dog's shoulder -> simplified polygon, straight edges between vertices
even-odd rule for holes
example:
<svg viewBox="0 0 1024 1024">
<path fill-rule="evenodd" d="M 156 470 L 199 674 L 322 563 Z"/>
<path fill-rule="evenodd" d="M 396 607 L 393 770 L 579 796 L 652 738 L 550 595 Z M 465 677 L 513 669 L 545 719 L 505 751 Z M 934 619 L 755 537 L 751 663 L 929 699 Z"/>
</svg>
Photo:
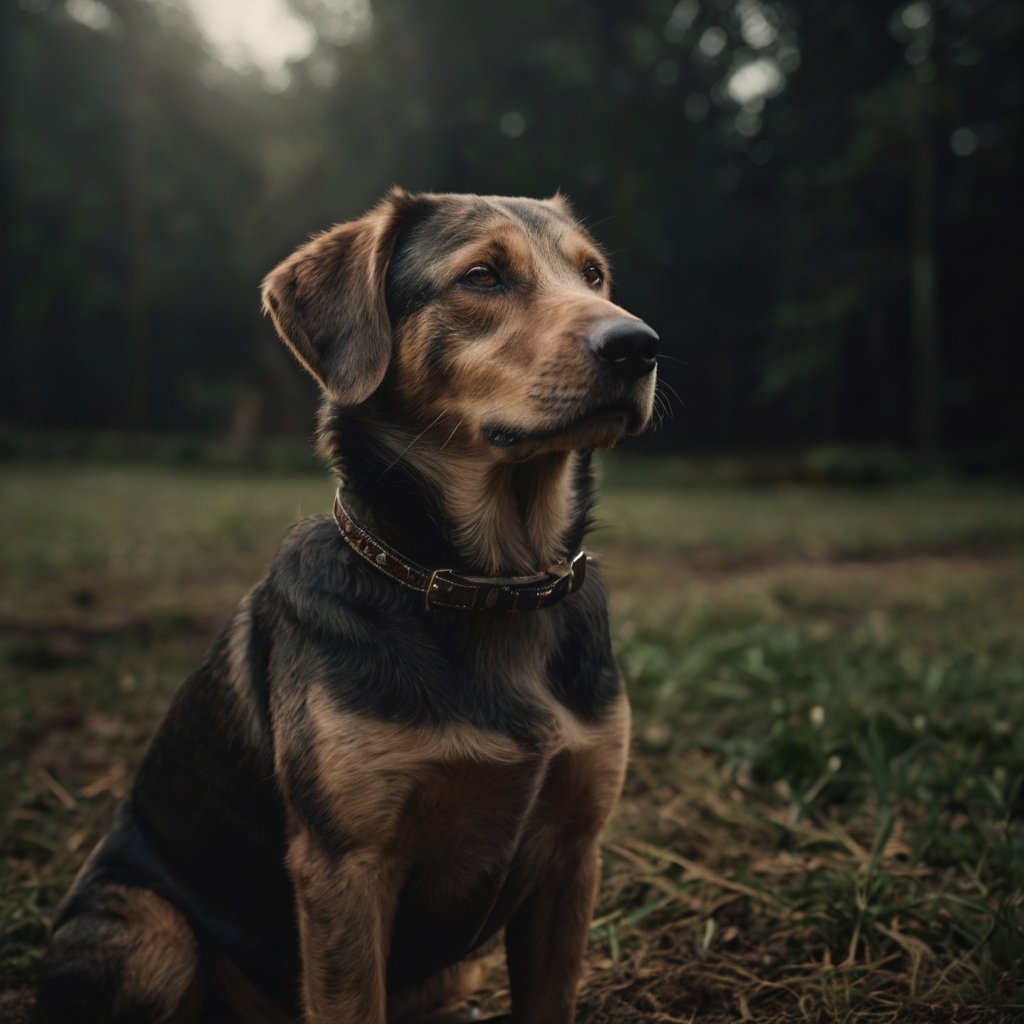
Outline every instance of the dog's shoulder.
<svg viewBox="0 0 1024 1024">
<path fill-rule="evenodd" d="M 298 521 L 285 536 L 259 588 L 259 601 L 264 615 L 285 627 L 303 631 L 311 637 L 335 637 L 358 642 L 365 638 L 367 629 L 379 627 L 381 619 L 392 619 L 403 614 L 407 604 L 402 593 L 388 580 L 371 570 L 356 557 L 342 538 L 333 519 L 326 515 L 315 515 Z"/>
<path fill-rule="evenodd" d="M 292 526 L 282 541 L 270 566 L 264 583 L 270 597 L 301 621 L 323 609 L 325 605 L 341 600 L 352 601 L 352 553 L 340 536 L 334 521 L 328 515 L 314 515 L 300 520 Z"/>
</svg>

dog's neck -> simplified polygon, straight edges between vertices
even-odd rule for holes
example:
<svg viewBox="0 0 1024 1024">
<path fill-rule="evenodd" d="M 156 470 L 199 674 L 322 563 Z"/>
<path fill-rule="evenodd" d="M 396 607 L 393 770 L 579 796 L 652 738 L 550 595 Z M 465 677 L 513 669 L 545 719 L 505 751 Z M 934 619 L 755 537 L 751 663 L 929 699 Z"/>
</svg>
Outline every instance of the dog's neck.
<svg viewBox="0 0 1024 1024">
<path fill-rule="evenodd" d="M 369 408 L 353 410 L 325 409 L 321 422 L 321 445 L 341 478 L 344 500 L 352 515 L 410 559 L 430 568 L 445 567 L 483 575 L 533 574 L 577 552 L 587 527 L 593 487 L 589 453 L 557 451 L 520 463 L 495 463 L 484 460 L 440 432 L 420 433 L 381 423 Z"/>
</svg>

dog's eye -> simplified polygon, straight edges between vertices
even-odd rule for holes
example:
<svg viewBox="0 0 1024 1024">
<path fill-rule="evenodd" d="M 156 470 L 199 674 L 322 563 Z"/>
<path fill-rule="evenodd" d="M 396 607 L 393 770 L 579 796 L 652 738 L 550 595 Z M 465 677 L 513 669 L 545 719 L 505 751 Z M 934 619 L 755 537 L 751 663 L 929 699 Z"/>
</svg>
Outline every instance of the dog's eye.
<svg viewBox="0 0 1024 1024">
<path fill-rule="evenodd" d="M 501 282 L 496 272 L 487 265 L 477 265 L 468 271 L 461 280 L 475 288 L 482 289 L 493 289 L 499 287 Z"/>
<path fill-rule="evenodd" d="M 595 288 L 603 284 L 605 278 L 604 273 L 600 266 L 594 263 L 587 263 L 583 269 L 583 275 L 585 279 L 590 286 Z"/>
</svg>

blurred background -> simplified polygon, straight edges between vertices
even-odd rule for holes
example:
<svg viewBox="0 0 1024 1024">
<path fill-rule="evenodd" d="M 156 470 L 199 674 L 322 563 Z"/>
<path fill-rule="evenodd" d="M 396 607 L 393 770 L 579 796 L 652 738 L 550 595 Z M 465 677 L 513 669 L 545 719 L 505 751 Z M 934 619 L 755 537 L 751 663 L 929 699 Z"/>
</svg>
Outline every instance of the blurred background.
<svg viewBox="0 0 1024 1024">
<path fill-rule="evenodd" d="M 362 213 L 388 187 L 544 196 L 563 189 L 614 257 L 622 302 L 660 330 L 674 415 L 647 444 L 693 452 L 823 445 L 884 446 L 949 458 L 970 469 L 1019 468 L 1024 429 L 1017 378 L 1007 370 L 1020 322 L 1022 42 L 1024 7 L 1008 0 L 944 0 L 866 4 L 834 0 L 641 0 L 629 3 L 522 0 L 498 8 L 457 0 L 12 0 L 2 5 L 5 214 L 0 417 L 9 447 L 42 430 L 168 432 L 246 439 L 279 434 L 309 435 L 312 392 L 259 315 L 257 288 L 263 274 L 311 232 Z"/>
</svg>

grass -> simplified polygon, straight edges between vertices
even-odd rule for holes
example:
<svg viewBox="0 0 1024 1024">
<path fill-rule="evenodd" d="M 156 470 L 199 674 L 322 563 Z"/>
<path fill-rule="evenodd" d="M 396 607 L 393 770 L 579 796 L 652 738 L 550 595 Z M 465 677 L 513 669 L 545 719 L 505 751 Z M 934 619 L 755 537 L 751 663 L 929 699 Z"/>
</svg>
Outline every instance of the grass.
<svg viewBox="0 0 1024 1024">
<path fill-rule="evenodd" d="M 634 756 L 624 796 L 606 841 L 601 905 L 594 924 L 580 1019 L 588 1024 L 693 1021 L 1010 1021 L 1024 1013 L 1024 494 L 1013 487 L 933 482 L 859 490 L 783 485 L 744 486 L 695 474 L 679 463 L 638 464 L 611 462 L 594 542 L 612 582 L 615 641 L 636 709 Z M 88 849 L 103 830 L 176 684 L 268 561 L 283 530 L 297 515 L 330 507 L 327 479 L 183 470 L 7 465 L 0 469 L 0 502 L 5 520 L 0 558 L 0 732 L 4 769 L 0 790 L 0 1017 L 20 1014 L 45 938 L 46 920 Z M 499 1006 L 504 981 L 494 972 L 489 996 Z"/>
</svg>

